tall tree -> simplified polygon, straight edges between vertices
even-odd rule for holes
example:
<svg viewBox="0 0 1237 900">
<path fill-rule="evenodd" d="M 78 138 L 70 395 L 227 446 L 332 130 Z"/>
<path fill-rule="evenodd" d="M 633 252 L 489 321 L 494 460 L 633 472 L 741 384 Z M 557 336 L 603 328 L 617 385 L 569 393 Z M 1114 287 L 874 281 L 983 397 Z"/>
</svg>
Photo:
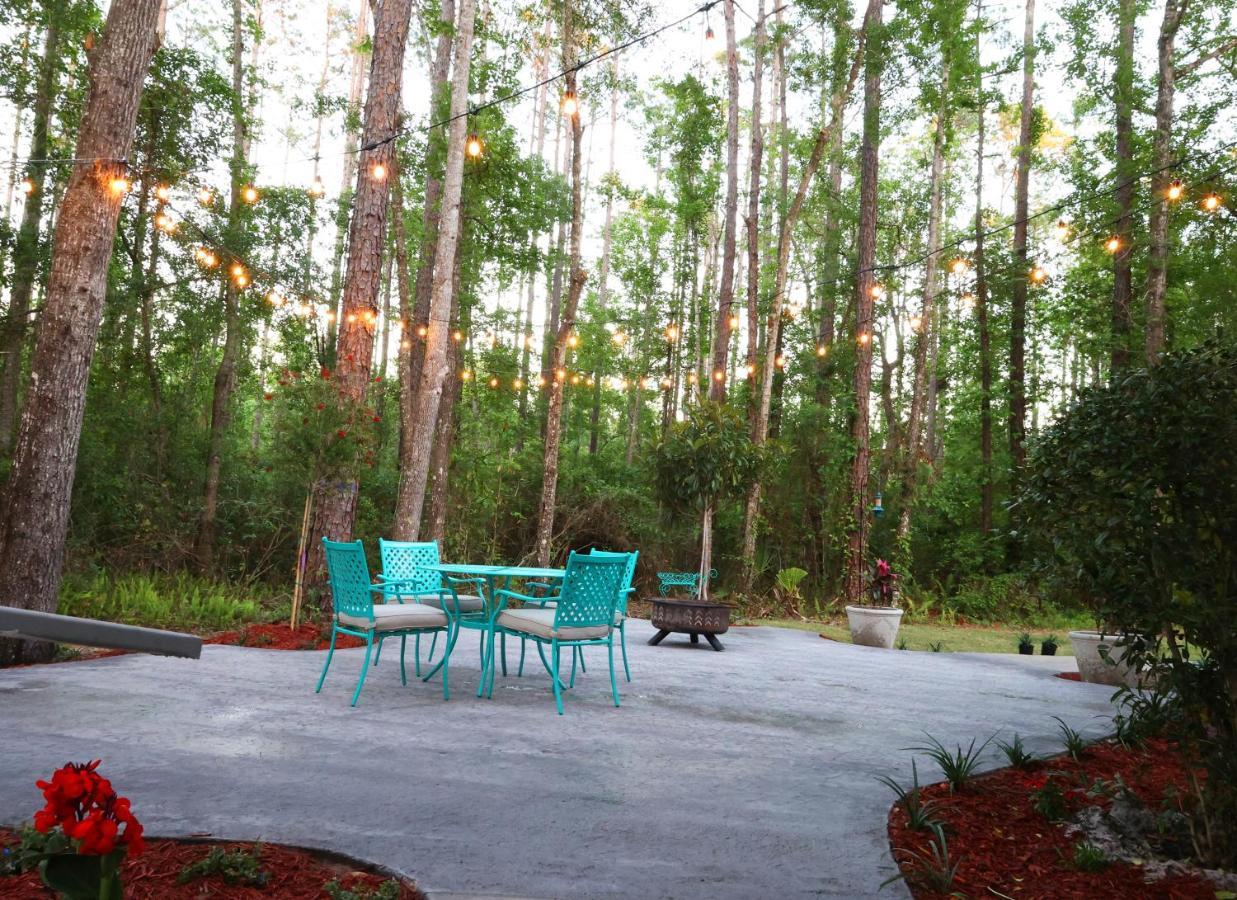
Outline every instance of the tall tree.
<svg viewBox="0 0 1237 900">
<path fill-rule="evenodd" d="M 863 598 L 866 564 L 870 438 L 871 373 L 875 299 L 880 290 L 876 278 L 876 255 L 882 65 L 884 32 L 881 0 L 870 0 L 865 61 L 864 112 L 860 159 L 860 174 L 857 270 L 855 285 L 855 333 L 856 355 L 853 381 L 855 402 L 851 431 L 853 445 L 849 489 L 852 518 L 848 537 L 845 576 L 845 595 L 848 602 L 857 603 Z"/>
<path fill-rule="evenodd" d="M 980 377 L 981 473 L 981 501 L 980 524 L 981 534 L 986 537 L 991 534 L 993 527 L 993 503 L 994 499 L 993 470 L 992 371 L 989 302 L 985 248 L 985 233 L 983 196 L 986 107 L 980 46 L 983 27 L 977 27 L 975 40 L 977 137 L 976 148 L 976 178 L 974 223 L 975 239 L 974 263 L 975 267 L 976 316 L 979 335 Z M 976 0 L 977 20 L 982 16 L 982 0 Z"/>
<path fill-rule="evenodd" d="M 1114 196 L 1118 211 L 1114 233 L 1117 245 L 1114 255 L 1114 283 L 1112 300 L 1111 370 L 1113 374 L 1128 366 L 1130 359 L 1129 335 L 1132 328 L 1132 234 L 1134 221 L 1133 210 L 1137 177 L 1134 171 L 1134 133 L 1133 116 L 1136 99 L 1134 50 L 1137 9 L 1136 0 L 1118 0 L 1118 34 L 1114 75 L 1115 172 L 1117 180 Z"/>
<path fill-rule="evenodd" d="M 339 394 L 339 403 L 345 416 L 361 415 L 372 367 L 374 335 L 388 211 L 389 175 L 394 171 L 395 149 L 401 102 L 403 60 L 411 12 L 411 0 L 385 0 L 376 10 L 373 48 L 348 243 L 348 256 L 336 350 L 337 368 L 334 376 Z M 356 473 L 345 468 L 319 480 L 314 489 L 314 520 L 308 568 L 310 584 L 321 583 L 323 556 L 320 537 L 346 541 L 352 533 L 357 501 Z"/>
<path fill-rule="evenodd" d="M 446 165 L 441 196 L 441 213 L 438 223 L 431 298 L 416 405 L 408 448 L 410 465 L 401 470 L 396 510 L 406 518 L 396 521 L 397 539 L 415 540 L 419 535 L 432 449 L 448 368 L 447 357 L 451 342 L 451 313 L 456 284 L 454 274 L 457 249 L 460 239 L 465 146 L 467 137 L 468 87 L 476 5 L 474 0 L 460 0 L 455 36 L 449 125 L 447 131 Z"/>
<path fill-rule="evenodd" d="M 571 214 L 568 267 L 570 274 L 566 302 L 560 312 L 551 352 L 548 385 L 549 389 L 543 459 L 543 473 L 534 551 L 539 566 L 549 565 L 556 508 L 558 472 L 565 384 L 565 364 L 569 339 L 574 328 L 577 309 L 587 276 L 581 265 L 581 246 L 583 219 L 581 175 L 583 128 L 578 110 L 568 117 L 570 130 Z M 575 63 L 577 54 L 574 0 L 563 3 L 563 67 L 566 72 L 565 91 L 572 96 L 576 95 L 577 83 Z"/>
<path fill-rule="evenodd" d="M 221 292 L 224 310 L 224 343 L 213 386 L 202 511 L 195 548 L 198 567 L 208 572 L 214 563 L 218 504 L 224 442 L 232 419 L 231 405 L 242 348 L 244 326 L 240 309 L 240 287 L 236 278 L 225 278 Z M 231 54 L 233 144 L 230 165 L 230 193 L 226 232 L 233 246 L 247 245 L 241 234 L 247 205 L 243 195 L 248 180 L 249 116 L 250 107 L 245 94 L 244 35 L 245 26 L 242 0 L 232 0 L 232 31 Z"/>
<path fill-rule="evenodd" d="M 1035 0 L 1026 0 L 1022 54 L 1022 93 L 1019 124 L 1019 138 L 1015 192 L 1015 215 L 1013 245 L 1014 266 L 1013 289 L 1010 317 L 1009 401 L 1009 435 L 1011 463 L 1016 473 L 1024 463 L 1026 424 L 1025 343 L 1026 309 L 1029 281 L 1027 243 L 1028 228 L 1029 178 L 1031 165 L 1035 58 L 1034 29 Z"/>
<path fill-rule="evenodd" d="M 34 285 L 39 269 L 39 248 L 46 182 L 49 125 L 56 91 L 61 39 L 58 21 L 59 11 L 49 5 L 43 55 L 40 62 L 33 111 L 29 163 L 26 169 L 27 185 L 21 220 L 13 251 L 13 272 L 8 309 L 0 335 L 0 457 L 8 453 L 14 434 L 24 351 Z"/>
<path fill-rule="evenodd" d="M 718 295 L 718 313 L 715 324 L 711 371 L 705 374 L 710 380 L 709 399 L 720 402 L 727 396 L 725 380 L 732 327 L 732 309 L 734 296 L 739 162 L 739 85 L 735 22 L 734 0 L 723 0 L 726 36 L 727 94 L 726 183 L 723 220 L 721 280 Z"/>
<path fill-rule="evenodd" d="M 442 197 L 442 179 L 438 170 L 440 136 L 432 133 L 427 138 L 427 166 L 422 214 L 422 233 L 413 298 L 408 297 L 407 245 L 402 220 L 396 223 L 397 260 L 400 266 L 401 314 L 406 340 L 400 343 L 400 402 L 401 424 L 399 451 L 399 468 L 401 477 L 416 466 L 413 442 L 425 344 L 417 339 L 418 330 L 429 317 Z M 440 104 L 444 101 L 451 62 L 452 30 L 454 26 L 455 0 L 445 0 L 441 3 L 438 36 L 430 70 L 431 95 L 434 99 L 431 116 L 436 117 Z M 408 540 L 415 529 L 412 506 L 414 499 L 411 493 L 398 490 L 392 532 L 396 540 Z M 394 188 L 402 202 L 401 185 Z"/>
<path fill-rule="evenodd" d="M 90 56 L 88 93 L 74 154 L 75 161 L 57 219 L 46 299 L 37 329 L 30 388 L 25 401 L 9 477 L 0 498 L 0 605 L 45 611 L 56 610 L 89 371 L 103 310 L 108 267 L 127 181 L 125 161 L 131 150 L 143 81 L 155 49 L 160 0 L 112 0 L 100 41 Z M 0 638 L 0 665 L 23 660 L 49 660 L 54 646 Z"/>
</svg>

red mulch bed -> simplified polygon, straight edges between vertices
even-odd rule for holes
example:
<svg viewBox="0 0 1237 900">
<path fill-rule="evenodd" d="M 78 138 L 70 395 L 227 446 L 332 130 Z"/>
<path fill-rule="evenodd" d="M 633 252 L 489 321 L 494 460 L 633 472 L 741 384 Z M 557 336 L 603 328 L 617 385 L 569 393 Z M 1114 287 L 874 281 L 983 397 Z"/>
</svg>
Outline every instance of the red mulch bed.
<svg viewBox="0 0 1237 900">
<path fill-rule="evenodd" d="M 1081 681 L 1080 673 L 1067 671 L 1065 672 L 1055 673 L 1057 678 L 1079 682 Z"/>
<path fill-rule="evenodd" d="M 287 623 L 250 624 L 239 630 L 219 633 L 204 639 L 204 643 L 248 646 L 273 650 L 322 650 L 328 648 L 330 641 L 330 629 L 314 623 L 301 623 L 295 631 Z M 340 635 L 336 641 L 337 650 L 364 646 L 364 642 L 352 636 Z"/>
<path fill-rule="evenodd" d="M 1053 758 L 1032 771 L 1003 769 L 976 779 L 953 796 L 945 782 L 924 787 L 921 797 L 939 802 L 934 817 L 943 824 L 949 853 L 960 862 L 953 889 L 955 894 L 940 893 L 912 883 L 910 887 L 917 900 L 942 900 L 948 896 L 985 897 L 1004 896 L 1026 900 L 1082 896 L 1091 900 L 1123 900 L 1130 897 L 1184 900 L 1195 898 L 1215 899 L 1216 887 L 1201 877 L 1178 874 L 1148 883 L 1137 866 L 1114 862 L 1100 872 L 1083 872 L 1073 866 L 1074 849 L 1081 836 L 1066 837 L 1063 824 L 1054 824 L 1035 810 L 1032 794 L 1052 778 L 1065 794 L 1071 813 L 1086 804 L 1103 805 L 1109 801 L 1085 796 L 1097 778 L 1108 780 L 1118 774 L 1141 801 L 1157 809 L 1167 797 L 1186 795 L 1187 771 L 1174 745 L 1162 740 L 1149 742 L 1145 748 L 1129 750 L 1112 743 L 1093 744 L 1079 763 L 1067 757 Z M 907 829 L 907 817 L 900 805 L 895 805 L 889 816 L 889 839 L 904 873 L 908 873 L 904 850 L 928 851 L 928 834 Z"/>
<path fill-rule="evenodd" d="M 313 900 L 329 897 L 323 886 L 334 880 L 347 889 L 376 889 L 391 878 L 387 876 L 356 870 L 353 866 L 304 850 L 268 844 L 260 844 L 260 867 L 270 874 L 266 886 L 229 885 L 218 875 L 195 879 L 184 886 L 177 882 L 184 867 L 203 858 L 216 846 L 229 850 L 249 851 L 256 845 L 245 842 L 213 843 L 164 839 L 148 840 L 146 851 L 137 857 L 123 861 L 121 872 L 126 898 L 130 900 L 159 900 L 163 898 L 257 898 L 274 897 Z M 46 900 L 56 895 L 42 884 L 37 873 L 29 872 L 21 875 L 0 878 L 0 895 L 8 900 Z M 424 894 L 404 883 L 400 900 L 424 900 Z M 0 829 L 0 847 L 15 842 L 17 836 L 10 830 Z"/>
</svg>

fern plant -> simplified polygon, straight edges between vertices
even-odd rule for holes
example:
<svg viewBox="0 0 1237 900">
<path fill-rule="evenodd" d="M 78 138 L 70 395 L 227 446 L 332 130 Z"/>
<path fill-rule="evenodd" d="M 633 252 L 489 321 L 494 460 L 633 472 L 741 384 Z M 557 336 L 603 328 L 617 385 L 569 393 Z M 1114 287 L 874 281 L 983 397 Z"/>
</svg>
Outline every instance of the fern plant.
<svg viewBox="0 0 1237 900">
<path fill-rule="evenodd" d="M 1081 733 L 1071 727 L 1059 717 L 1053 715 L 1058 724 L 1058 729 L 1067 753 L 1074 761 L 1080 761 L 1090 743 Z"/>
<path fill-rule="evenodd" d="M 951 854 L 941 824 L 933 823 L 930 827 L 933 837 L 929 839 L 927 851 L 894 849 L 894 855 L 904 870 L 882 883 L 881 887 L 903 879 L 912 884 L 919 885 L 934 891 L 947 894 L 952 891 L 961 859 Z"/>
<path fill-rule="evenodd" d="M 908 828 L 918 831 L 928 831 L 936 822 L 932 815 L 937 806 L 936 801 L 922 799 L 917 773 L 917 764 L 912 760 L 912 787 L 906 789 L 890 776 L 884 775 L 878 776 L 878 780 L 894 792 L 897 798 L 894 804 L 901 807 L 908 817 Z"/>
<path fill-rule="evenodd" d="M 953 751 L 948 749 L 938 740 L 930 735 L 925 735 L 927 743 L 903 749 L 923 753 L 936 762 L 952 792 L 960 791 L 977 772 L 982 754 L 996 736 L 991 736 L 977 747 L 976 743 L 977 739 L 972 739 L 968 748 L 964 750 L 959 743 Z"/>
<path fill-rule="evenodd" d="M 1038 762 L 1038 758 L 1033 754 L 1027 751 L 1019 735 L 1015 734 L 1011 742 L 998 741 L 998 746 L 1005 755 L 1011 767 L 1020 770 L 1032 769 Z"/>
</svg>

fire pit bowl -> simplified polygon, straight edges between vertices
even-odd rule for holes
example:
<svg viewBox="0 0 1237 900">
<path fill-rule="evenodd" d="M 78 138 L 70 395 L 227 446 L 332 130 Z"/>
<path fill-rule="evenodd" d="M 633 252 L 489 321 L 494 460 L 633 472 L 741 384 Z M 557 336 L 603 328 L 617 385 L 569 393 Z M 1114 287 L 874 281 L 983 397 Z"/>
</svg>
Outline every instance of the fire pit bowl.
<svg viewBox="0 0 1237 900">
<path fill-rule="evenodd" d="M 647 642 L 655 646 L 671 633 L 689 634 L 691 643 L 696 644 L 702 634 L 715 651 L 723 651 L 723 646 L 716 636 L 727 632 L 730 624 L 730 607 L 722 604 L 686 598 L 651 597 L 652 609 L 651 622 L 659 632 Z"/>
</svg>

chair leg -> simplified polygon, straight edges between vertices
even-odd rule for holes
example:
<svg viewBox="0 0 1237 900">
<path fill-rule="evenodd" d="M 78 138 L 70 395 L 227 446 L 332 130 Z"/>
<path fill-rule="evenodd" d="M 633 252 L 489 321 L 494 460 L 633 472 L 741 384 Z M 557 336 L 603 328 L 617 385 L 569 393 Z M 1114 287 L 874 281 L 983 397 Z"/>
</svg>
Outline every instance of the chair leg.
<svg viewBox="0 0 1237 900">
<path fill-rule="evenodd" d="M 630 669 L 628 663 L 625 638 L 625 619 L 619 626 L 620 639 L 623 664 L 627 682 L 630 683 L 631 679 Z"/>
<path fill-rule="evenodd" d="M 526 646 L 527 641 L 523 638 L 521 638 L 520 656 L 520 660 L 517 672 L 517 677 L 522 677 L 522 673 L 524 665 Z"/>
<path fill-rule="evenodd" d="M 505 632 L 500 634 L 500 649 L 502 673 L 505 678 L 507 676 L 506 640 L 505 640 L 506 636 Z"/>
<path fill-rule="evenodd" d="M 586 675 L 587 671 L 584 657 L 583 648 L 577 645 L 574 649 L 577 654 L 578 654 L 579 658 L 581 673 Z"/>
<path fill-rule="evenodd" d="M 377 643 L 377 649 L 376 654 L 373 660 L 373 665 L 376 667 L 380 659 L 381 652 L 383 644 L 384 636 L 379 636 Z"/>
<path fill-rule="evenodd" d="M 492 699 L 494 687 L 496 666 L 496 661 L 494 657 L 495 651 L 495 634 L 492 630 L 489 638 L 491 663 L 488 673 L 488 681 L 487 698 Z M 506 675 L 505 646 L 505 634 L 500 634 L 503 644 L 503 674 Z"/>
<path fill-rule="evenodd" d="M 420 641 L 421 634 L 419 632 L 415 635 L 414 644 L 414 666 L 415 676 L 419 678 L 421 674 Z"/>
<path fill-rule="evenodd" d="M 438 638 L 438 632 L 434 632 L 429 653 L 427 659 L 427 660 L 432 662 L 436 646 L 437 636 Z"/>
<path fill-rule="evenodd" d="M 448 681 L 450 649 L 454 642 L 451 633 L 450 625 L 448 628 L 448 637 L 446 643 L 443 657 L 440 665 L 442 670 L 443 692 L 444 701 L 449 700 L 449 686 Z M 436 643 L 437 632 L 434 632 L 434 639 Z"/>
<path fill-rule="evenodd" d="M 351 704 L 354 708 L 357 705 L 366 675 L 370 666 L 371 653 L 373 649 L 373 639 L 372 632 L 367 635 L 366 652 L 365 658 Z"/>
<path fill-rule="evenodd" d="M 607 642 L 610 676 L 613 697 L 616 708 L 620 706 L 619 696 L 614 665 L 613 643 L 612 634 L 610 638 Z"/>
<path fill-rule="evenodd" d="M 332 660 L 336 642 L 336 637 L 337 633 L 333 624 L 328 654 L 314 693 L 320 693 L 330 664 Z"/>
<path fill-rule="evenodd" d="M 400 642 L 400 666 L 401 682 L 405 687 L 407 683 L 405 665 L 406 635 L 401 635 Z"/>
<path fill-rule="evenodd" d="M 563 706 L 561 688 L 559 677 L 559 657 L 557 641 L 555 641 L 552 647 L 551 659 L 552 669 L 551 673 L 552 677 L 552 683 L 558 715 L 563 715 L 564 711 Z"/>
<path fill-rule="evenodd" d="M 572 645 L 572 667 L 569 685 L 570 688 L 574 688 L 574 684 L 577 664 L 577 661 L 580 655 L 580 647 Z"/>
</svg>

